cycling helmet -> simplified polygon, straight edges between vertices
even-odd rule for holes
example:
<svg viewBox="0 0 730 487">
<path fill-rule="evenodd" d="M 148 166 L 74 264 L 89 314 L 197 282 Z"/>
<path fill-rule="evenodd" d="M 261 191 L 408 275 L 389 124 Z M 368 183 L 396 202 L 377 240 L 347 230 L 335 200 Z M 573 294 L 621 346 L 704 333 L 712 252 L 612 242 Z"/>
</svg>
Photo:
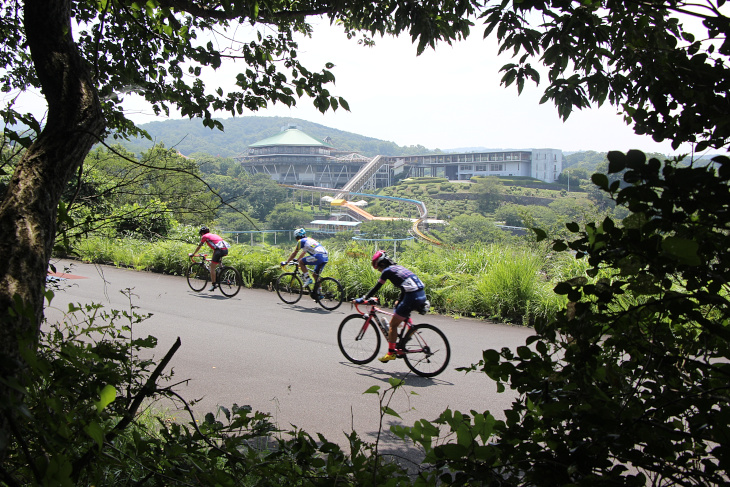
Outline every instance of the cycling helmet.
<svg viewBox="0 0 730 487">
<path fill-rule="evenodd" d="M 304 228 L 299 228 L 294 231 L 294 237 L 297 238 L 302 238 L 306 236 L 306 232 Z"/>
<path fill-rule="evenodd" d="M 202 226 L 199 231 L 199 235 L 201 236 L 205 234 L 210 232 L 210 229 L 206 226 Z"/>
<path fill-rule="evenodd" d="M 390 263 L 390 259 L 384 251 L 378 249 L 372 257 L 371 261 L 373 269 L 378 269 L 378 266 L 382 263 Z"/>
</svg>

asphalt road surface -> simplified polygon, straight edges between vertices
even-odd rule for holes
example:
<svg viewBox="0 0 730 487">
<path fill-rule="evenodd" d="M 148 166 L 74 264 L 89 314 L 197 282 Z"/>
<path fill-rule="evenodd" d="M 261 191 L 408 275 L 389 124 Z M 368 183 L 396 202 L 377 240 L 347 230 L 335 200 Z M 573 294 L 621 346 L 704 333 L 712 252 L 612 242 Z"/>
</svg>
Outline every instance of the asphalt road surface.
<svg viewBox="0 0 730 487">
<path fill-rule="evenodd" d="M 402 419 L 386 415 L 381 446 L 383 450 L 409 454 L 409 447 L 387 431 L 391 424 L 411 425 L 419 419 L 434 420 L 446 409 L 488 411 L 500 419 L 513 400 L 513 392 L 499 394 L 493 381 L 480 372 L 465 373 L 454 370 L 480 361 L 483 350 L 523 346 L 532 329 L 431 314 L 425 316 L 415 315 L 415 323 L 430 323 L 440 328 L 449 339 L 452 355 L 448 369 L 435 378 L 423 378 L 413 375 L 401 360 L 357 366 L 346 361 L 337 345 L 336 331 L 343 317 L 355 312 L 347 302 L 333 312 L 325 311 L 306 296 L 294 306 L 281 302 L 275 292 L 259 289 L 243 289 L 233 298 L 226 298 L 219 291 L 194 293 L 182 277 L 67 261 L 56 261 L 56 269 L 70 274 L 59 282 L 60 288 L 46 313 L 48 320 L 58 321 L 69 303 L 99 303 L 111 309 L 129 310 L 131 300 L 120 291 L 131 289 L 136 312 L 154 314 L 135 329 L 136 336 L 153 335 L 159 339 L 155 357 L 161 359 L 179 336 L 183 344 L 169 364 L 174 371 L 173 383 L 190 379 L 174 389 L 188 400 L 199 400 L 194 407 L 197 418 L 217 410 L 218 406 L 249 405 L 255 410 L 271 413 L 274 422 L 285 431 L 294 425 L 313 435 L 321 432 L 328 440 L 345 444 L 345 435 L 355 429 L 365 440 L 374 441 L 380 426 L 378 397 L 364 392 L 375 384 L 386 390 L 390 377 L 405 378 L 406 387 L 394 396 L 389 405 Z M 181 421 L 187 421 L 189 416 L 170 405 L 160 404 Z M 386 352 L 385 340 L 380 354 Z"/>
</svg>

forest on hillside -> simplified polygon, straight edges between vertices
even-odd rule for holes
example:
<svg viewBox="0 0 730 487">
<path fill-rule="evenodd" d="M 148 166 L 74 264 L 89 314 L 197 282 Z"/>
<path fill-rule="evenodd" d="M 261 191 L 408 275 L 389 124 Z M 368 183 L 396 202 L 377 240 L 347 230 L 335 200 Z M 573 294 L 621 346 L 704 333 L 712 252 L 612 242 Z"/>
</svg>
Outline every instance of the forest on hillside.
<svg viewBox="0 0 730 487">
<path fill-rule="evenodd" d="M 202 153 L 217 157 L 234 157 L 244 154 L 249 145 L 278 134 L 282 127 L 293 124 L 309 135 L 321 141 L 329 136 L 336 149 L 357 152 L 370 157 L 381 154 L 390 156 L 426 154 L 435 152 L 420 145 L 412 146 L 400 146 L 395 143 L 340 130 L 300 119 L 288 117 L 266 117 L 251 116 L 225 119 L 220 119 L 224 126 L 224 131 L 205 127 L 199 119 L 186 119 L 151 122 L 139 126 L 150 135 L 151 139 L 135 138 L 121 142 L 125 149 L 138 154 L 148 150 L 156 144 L 162 144 L 166 147 L 175 149 L 185 156 L 195 153 Z M 121 141 L 114 140 L 115 145 Z"/>
</svg>

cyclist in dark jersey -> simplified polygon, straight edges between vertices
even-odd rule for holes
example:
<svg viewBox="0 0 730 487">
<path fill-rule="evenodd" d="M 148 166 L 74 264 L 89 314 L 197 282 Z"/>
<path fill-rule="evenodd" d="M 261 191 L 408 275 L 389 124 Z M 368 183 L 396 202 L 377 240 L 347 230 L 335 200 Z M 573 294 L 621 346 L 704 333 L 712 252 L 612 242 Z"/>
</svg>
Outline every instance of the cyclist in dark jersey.
<svg viewBox="0 0 730 487">
<path fill-rule="evenodd" d="M 403 266 L 396 264 L 384 251 L 378 250 L 373 256 L 371 262 L 374 269 L 381 271 L 381 275 L 375 286 L 362 298 L 357 298 L 355 302 L 362 303 L 376 293 L 387 280 L 400 289 L 401 293 L 394 310 L 394 314 L 391 319 L 388 337 L 388 353 L 378 359 L 384 363 L 398 358 L 396 347 L 398 326 L 409 317 L 412 311 L 421 311 L 426 307 L 427 299 L 423 283 L 413 272 Z"/>
</svg>

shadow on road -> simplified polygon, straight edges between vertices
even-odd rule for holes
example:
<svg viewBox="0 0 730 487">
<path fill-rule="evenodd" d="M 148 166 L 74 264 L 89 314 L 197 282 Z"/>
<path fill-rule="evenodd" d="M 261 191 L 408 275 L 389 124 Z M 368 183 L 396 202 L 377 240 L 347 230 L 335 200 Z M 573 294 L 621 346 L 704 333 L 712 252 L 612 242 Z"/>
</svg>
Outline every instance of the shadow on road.
<svg viewBox="0 0 730 487">
<path fill-rule="evenodd" d="M 446 386 L 454 385 L 452 382 L 440 379 L 437 377 L 420 377 L 408 369 L 402 361 L 395 361 L 395 367 L 401 366 L 407 370 L 384 370 L 376 366 L 366 365 L 357 365 L 341 360 L 340 364 L 354 370 L 357 375 L 368 377 L 384 382 L 393 377 L 399 378 L 404 380 L 407 386 L 412 387 L 425 387 L 441 385 Z M 389 367 L 389 365 L 383 365 L 383 367 Z"/>
</svg>

